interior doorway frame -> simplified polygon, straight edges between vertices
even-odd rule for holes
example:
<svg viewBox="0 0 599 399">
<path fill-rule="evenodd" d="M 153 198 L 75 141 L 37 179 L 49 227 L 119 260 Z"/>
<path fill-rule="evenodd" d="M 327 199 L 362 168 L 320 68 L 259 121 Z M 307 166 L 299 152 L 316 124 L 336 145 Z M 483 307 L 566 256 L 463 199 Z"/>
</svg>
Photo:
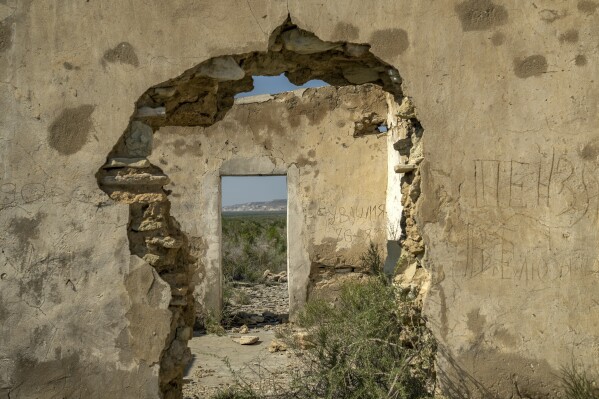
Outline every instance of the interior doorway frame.
<svg viewBox="0 0 599 399">
<path fill-rule="evenodd" d="M 212 215 L 219 215 L 211 225 L 214 231 L 207 233 L 217 235 L 219 239 L 214 242 L 218 247 L 212 250 L 213 273 L 206 273 L 207 280 L 205 298 L 213 298 L 204 304 L 208 312 L 220 316 L 223 308 L 223 298 L 222 225 L 222 177 L 237 176 L 287 176 L 287 197 L 286 228 L 287 252 L 286 250 L 289 302 L 289 314 L 290 320 L 294 320 L 307 301 L 307 297 L 311 266 L 305 235 L 305 216 L 300 202 L 299 187 L 300 169 L 295 165 L 282 165 L 273 167 L 271 159 L 266 162 L 259 157 L 248 159 L 232 158 L 225 162 L 221 167 L 217 176 L 213 181 L 218 200 L 211 203 L 218 209 L 208 210 Z"/>
</svg>

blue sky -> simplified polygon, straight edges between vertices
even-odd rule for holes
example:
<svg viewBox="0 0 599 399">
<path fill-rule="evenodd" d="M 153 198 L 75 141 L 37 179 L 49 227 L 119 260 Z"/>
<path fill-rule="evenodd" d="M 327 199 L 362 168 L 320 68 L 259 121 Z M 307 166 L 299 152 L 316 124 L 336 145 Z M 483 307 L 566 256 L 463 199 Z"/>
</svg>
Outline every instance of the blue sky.
<svg viewBox="0 0 599 399">
<path fill-rule="evenodd" d="M 301 86 L 297 86 L 293 84 L 283 74 L 276 76 L 253 76 L 254 84 L 254 88 L 251 92 L 240 93 L 235 96 L 237 98 L 263 94 L 274 94 L 301 88 L 306 88 L 328 86 L 328 84 L 321 80 L 312 80 Z"/>
<path fill-rule="evenodd" d="M 269 201 L 275 199 L 287 199 L 287 191 L 286 176 L 222 176 L 222 206 L 227 206 L 250 202 L 256 202 Z"/>
<path fill-rule="evenodd" d="M 222 205 L 227 206 L 250 202 L 256 202 L 269 201 L 275 199 L 287 199 L 287 185 L 285 176 L 226 176 L 222 178 Z M 319 87 L 329 85 L 321 80 L 312 80 L 301 86 L 294 85 L 282 74 L 278 76 L 254 76 L 254 89 L 250 92 L 237 94 L 236 98 L 262 94 L 275 94 L 300 88 Z"/>
</svg>

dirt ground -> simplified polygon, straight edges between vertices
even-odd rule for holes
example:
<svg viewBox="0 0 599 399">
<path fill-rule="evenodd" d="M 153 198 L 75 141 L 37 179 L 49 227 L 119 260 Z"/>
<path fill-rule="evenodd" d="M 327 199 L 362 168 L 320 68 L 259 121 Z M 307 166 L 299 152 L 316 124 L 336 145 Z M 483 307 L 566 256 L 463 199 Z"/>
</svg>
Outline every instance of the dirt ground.
<svg viewBox="0 0 599 399">
<path fill-rule="evenodd" d="M 275 330 L 282 320 L 286 320 L 288 309 L 287 284 L 259 284 L 252 286 L 240 285 L 234 289 L 247 300 L 243 305 L 234 305 L 228 309 L 234 319 L 246 322 L 249 331 L 244 334 L 239 332 L 239 325 L 236 323 L 229 328 L 223 336 L 196 333 L 189 343 L 193 359 L 185 373 L 183 393 L 185 399 L 207 399 L 216 392 L 238 382 L 249 385 L 261 392 L 269 392 L 287 384 L 290 376 L 297 368 L 297 359 L 295 354 L 288 350 L 272 352 L 268 349 L 275 338 Z M 257 336 L 260 340 L 252 345 L 242 345 L 233 340 L 243 336 Z"/>
<path fill-rule="evenodd" d="M 253 345 L 241 345 L 231 339 L 241 335 L 228 333 L 224 336 L 206 335 L 195 337 L 189 343 L 193 356 L 193 360 L 185 375 L 184 398 L 189 399 L 200 399 L 208 398 L 219 390 L 232 385 L 237 381 L 249 384 L 260 392 L 267 392 L 287 383 L 289 376 L 294 370 L 294 355 L 289 351 L 283 351 L 271 353 L 268 349 L 270 344 L 275 337 L 272 330 L 267 331 L 261 330 L 252 330 L 246 335 L 258 336 L 260 341 Z"/>
</svg>

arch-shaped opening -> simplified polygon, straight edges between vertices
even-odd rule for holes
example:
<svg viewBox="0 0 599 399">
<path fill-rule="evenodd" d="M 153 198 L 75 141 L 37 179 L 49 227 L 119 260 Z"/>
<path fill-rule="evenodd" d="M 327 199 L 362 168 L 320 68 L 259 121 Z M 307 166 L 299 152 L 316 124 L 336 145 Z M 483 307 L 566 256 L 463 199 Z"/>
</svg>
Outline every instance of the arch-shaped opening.
<svg viewBox="0 0 599 399">
<path fill-rule="evenodd" d="M 406 162 L 397 172 L 402 174 L 403 207 L 401 240 L 409 250 L 402 256 L 405 264 L 420 268 L 424 247 L 413 217 L 414 206 L 420 193 L 418 165 L 422 159 L 421 139 L 423 130 L 416 118 L 410 103 L 403 95 L 400 76 L 397 70 L 371 53 L 369 45 L 345 42 L 324 42 L 313 34 L 299 28 L 289 19 L 270 36 L 268 51 L 239 54 L 211 58 L 188 70 L 179 76 L 151 87 L 139 98 L 129 124 L 96 175 L 99 187 L 115 201 L 130 205 L 130 220 L 127 228 L 131 253 L 138 256 L 154 267 L 159 276 L 170 285 L 172 297 L 169 308 L 171 312 L 171 329 L 160 358 L 160 388 L 166 398 L 181 398 L 182 378 L 185 366 L 190 361 L 187 346 L 194 320 L 194 307 L 192 273 L 195 260 L 191 254 L 189 240 L 170 213 L 169 191 L 163 188 L 170 180 L 157 165 L 151 164 L 147 158 L 152 153 L 152 138 L 155 131 L 166 126 L 209 126 L 221 120 L 234 103 L 235 95 L 253 90 L 253 76 L 278 76 L 283 74 L 296 86 L 315 79 L 337 86 L 372 84 L 380 86 L 395 102 L 392 114 L 398 120 L 389 125 L 376 114 L 356 123 L 355 136 L 366 134 L 381 134 L 382 127 L 402 129 L 406 134 L 395 146 Z"/>
</svg>

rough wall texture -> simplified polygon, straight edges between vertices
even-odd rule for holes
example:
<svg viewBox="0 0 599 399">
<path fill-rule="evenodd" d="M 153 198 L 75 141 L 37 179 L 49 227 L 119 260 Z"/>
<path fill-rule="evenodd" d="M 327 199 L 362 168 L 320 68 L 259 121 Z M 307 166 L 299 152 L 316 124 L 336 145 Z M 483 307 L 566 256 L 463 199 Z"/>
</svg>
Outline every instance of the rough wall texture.
<svg viewBox="0 0 599 399">
<path fill-rule="evenodd" d="M 170 329 L 159 360 L 160 389 L 167 398 L 180 396 L 183 372 L 190 359 L 187 345 L 194 322 L 194 291 L 211 314 L 220 312 L 221 295 L 220 238 L 213 232 L 219 230 L 219 207 L 200 207 L 207 216 L 195 216 L 204 223 L 187 226 L 196 231 L 203 224 L 204 229 L 189 239 L 171 213 L 171 190 L 164 188 L 172 181 L 157 164 L 169 165 L 163 157 L 153 164 L 149 158 L 154 149 L 154 133 L 164 126 L 210 126 L 222 120 L 234 103 L 234 94 L 252 89 L 252 75 L 277 75 L 284 72 L 293 82 L 301 83 L 313 78 L 320 78 L 337 85 L 353 85 L 371 82 L 371 88 L 356 91 L 364 94 L 378 85 L 384 87 L 393 99 L 401 97 L 401 79 L 396 69 L 375 57 L 366 45 L 343 42 L 323 42 L 313 34 L 297 27 L 288 19 L 270 35 L 268 51 L 212 57 L 176 77 L 149 88 L 138 100 L 129 125 L 108 155 L 106 162 L 97 172 L 98 185 L 112 200 L 129 206 L 128 234 L 130 251 L 154 268 L 159 278 L 169 285 L 171 296 L 169 303 Z M 335 237 L 327 237 L 329 244 L 310 251 L 316 256 L 313 268 L 303 241 L 313 245 L 311 232 L 305 232 L 303 212 L 306 205 L 297 200 L 289 209 L 299 217 L 291 217 L 290 231 L 293 236 L 289 256 L 291 311 L 292 317 L 305 301 L 310 279 L 319 281 L 312 285 L 316 288 L 327 270 L 335 277 L 338 270 L 355 271 L 357 260 L 357 249 L 365 246 L 352 243 L 355 236 L 378 243 L 385 237 L 379 226 L 386 225 L 383 198 L 380 202 L 363 210 L 365 221 L 351 227 L 343 226 Z M 380 133 L 377 126 L 384 121 L 386 96 L 380 91 L 357 101 L 355 97 L 345 106 L 352 110 L 352 138 Z M 218 174 L 258 173 L 263 174 L 274 173 L 268 162 L 250 157 L 232 159 L 216 174 L 203 173 L 204 195 L 206 205 L 218 204 Z M 311 104 L 291 98 L 287 106 L 290 127 L 297 128 L 304 114 L 311 125 L 318 125 L 340 100 L 334 91 L 323 97 L 313 96 Z M 314 153 L 308 151 L 303 158 L 294 158 L 294 168 L 277 172 L 289 174 L 291 181 L 292 199 L 299 199 L 299 171 L 307 164 L 314 167 Z M 277 149 L 272 147 L 273 138 L 267 138 L 259 147 L 277 154 Z M 263 130 L 268 117 L 264 111 L 263 118 L 256 126 L 250 124 L 251 129 Z M 183 220 L 193 220 L 194 208 L 182 213 Z M 342 234 L 348 250 L 343 250 L 343 245 L 332 245 L 331 240 L 339 240 Z M 179 140 L 173 145 L 179 153 L 186 142 Z M 183 188 L 186 198 L 197 190 Z M 211 150 L 206 165 L 217 156 Z M 266 123 L 267 130 L 272 130 L 273 124 Z M 363 200 L 371 198 L 365 191 Z M 360 212 L 355 202 L 354 213 Z M 332 187 L 342 191 L 346 187 Z M 192 160 L 188 165 L 194 171 Z M 364 182 L 354 182 L 367 187 Z M 200 267 L 203 260 L 207 267 Z"/>
<path fill-rule="evenodd" d="M 124 2 L 41 2 L 9 0 L 0 3 L 0 138 L 0 397 L 159 397 L 159 359 L 172 331 L 168 315 L 171 286 L 162 284 L 150 266 L 131 253 L 127 227 L 130 215 L 124 205 L 117 205 L 99 189 L 95 175 L 129 123 L 136 102 L 145 91 L 214 56 L 267 50 L 269 34 L 291 15 L 292 21 L 324 40 L 370 43 L 372 53 L 401 72 L 404 92 L 412 98 L 422 127 L 421 194 L 414 206 L 416 220 L 426 248 L 422 263 L 432 276 L 424 307 L 440 344 L 439 377 L 443 391 L 451 397 L 557 397 L 554 373 L 574 359 L 589 369 L 599 368 L 598 267 L 598 87 L 596 75 L 599 10 L 591 0 L 570 2 L 498 0 L 428 1 L 253 1 L 249 2 L 177 0 L 152 4 L 139 0 Z"/>
<path fill-rule="evenodd" d="M 339 87 L 328 87 L 288 93 L 272 97 L 244 98 L 230 110 L 223 120 L 208 128 L 163 127 L 154 136 L 154 151 L 150 159 L 153 164 L 160 165 L 173 182 L 165 188 L 173 191 L 172 213 L 182 224 L 182 230 L 188 233 L 198 263 L 196 295 L 200 304 L 206 303 L 211 311 L 219 309 L 221 299 L 220 206 L 220 175 L 283 174 L 288 176 L 289 195 L 289 284 L 292 313 L 304 303 L 310 286 L 309 281 L 329 280 L 332 275 L 361 272 L 360 256 L 366 251 L 371 241 L 384 250 L 386 242 L 386 195 L 387 136 L 374 134 L 354 136 L 362 131 L 355 126 L 366 119 L 385 120 L 388 112 L 385 93 L 375 85 Z"/>
</svg>

